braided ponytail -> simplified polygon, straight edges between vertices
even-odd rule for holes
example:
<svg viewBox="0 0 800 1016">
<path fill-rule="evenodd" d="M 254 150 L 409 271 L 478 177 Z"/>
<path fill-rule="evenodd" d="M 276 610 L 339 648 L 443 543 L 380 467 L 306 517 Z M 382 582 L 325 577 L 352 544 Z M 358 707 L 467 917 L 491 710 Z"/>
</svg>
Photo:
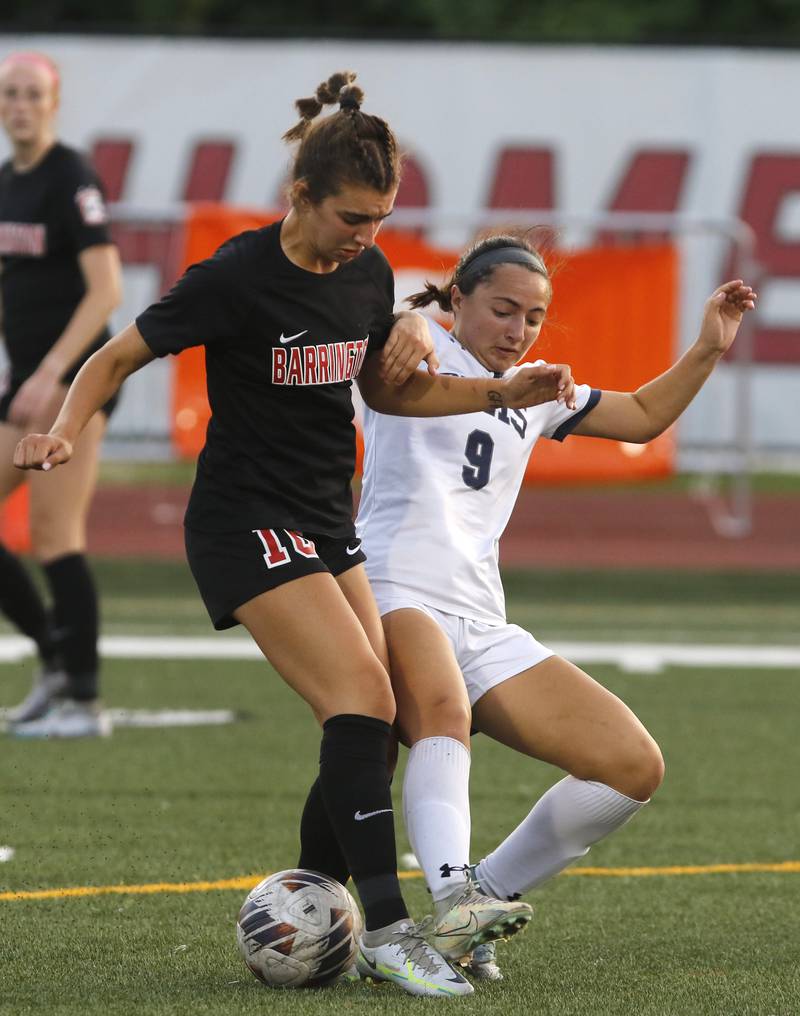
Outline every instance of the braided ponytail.
<svg viewBox="0 0 800 1016">
<path fill-rule="evenodd" d="M 370 187 L 382 193 L 390 192 L 399 183 L 400 158 L 395 138 L 388 124 L 379 117 L 361 112 L 364 91 L 355 84 L 355 71 L 336 72 L 319 85 L 313 97 L 296 100 L 295 105 L 301 120 L 283 135 L 286 142 L 300 141 L 293 168 L 293 181 L 304 180 L 309 198 L 316 204 L 328 195 L 337 192 L 345 182 Z M 339 111 L 314 123 L 324 106 L 339 103 Z"/>
<path fill-rule="evenodd" d="M 283 140 L 287 142 L 302 140 L 307 134 L 312 122 L 319 114 L 325 105 L 330 105 L 339 101 L 339 93 L 345 89 L 355 78 L 355 73 L 350 71 L 334 73 L 328 80 L 321 83 L 317 88 L 314 96 L 296 100 L 295 106 L 300 116 L 300 121 L 283 135 Z"/>
</svg>

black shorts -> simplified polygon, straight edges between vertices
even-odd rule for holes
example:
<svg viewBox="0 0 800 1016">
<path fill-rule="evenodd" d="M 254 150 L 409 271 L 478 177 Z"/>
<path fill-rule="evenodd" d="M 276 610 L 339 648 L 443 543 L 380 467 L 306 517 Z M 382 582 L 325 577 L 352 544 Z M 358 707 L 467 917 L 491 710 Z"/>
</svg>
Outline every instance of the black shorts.
<svg viewBox="0 0 800 1016">
<path fill-rule="evenodd" d="M 215 629 L 222 630 L 233 627 L 239 623 L 233 616 L 233 611 L 258 595 L 298 578 L 311 574 L 327 572 L 336 576 L 365 561 L 366 557 L 356 536 L 334 537 L 289 531 L 281 528 L 229 533 L 207 533 L 185 527 L 185 543 L 188 561 L 200 593 Z"/>
<path fill-rule="evenodd" d="M 23 377 L 15 378 L 13 377 L 8 379 L 8 386 L 0 395 L 0 422 L 7 421 L 9 407 L 20 388 L 27 378 Z M 102 406 L 100 411 L 104 413 L 106 418 L 110 418 L 113 411 L 117 404 L 119 397 L 119 390 Z M 68 385 L 74 377 L 70 379 L 64 378 L 62 384 Z"/>
</svg>

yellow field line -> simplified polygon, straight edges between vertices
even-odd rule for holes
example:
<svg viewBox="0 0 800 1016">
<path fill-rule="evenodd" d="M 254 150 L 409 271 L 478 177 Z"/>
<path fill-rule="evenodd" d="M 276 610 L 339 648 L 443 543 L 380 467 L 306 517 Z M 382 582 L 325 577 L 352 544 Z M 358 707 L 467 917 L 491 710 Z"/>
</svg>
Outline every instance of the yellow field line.
<svg viewBox="0 0 800 1016">
<path fill-rule="evenodd" d="M 566 870 L 561 874 L 573 876 L 638 877 L 695 875 L 729 873 L 800 873 L 800 860 L 772 863 L 759 863 L 721 864 L 698 866 L 632 867 L 624 868 L 581 867 Z"/>
<path fill-rule="evenodd" d="M 106 895 L 138 895 L 164 893 L 180 893 L 205 892 L 217 890 L 251 889 L 264 875 L 254 875 L 211 881 L 202 881 L 187 883 L 156 883 L 136 885 L 88 886 L 57 888 L 31 891 L 7 892 L 0 893 L 0 901 L 31 899 L 56 899 L 72 897 L 84 897 Z"/>
<path fill-rule="evenodd" d="M 133 885 L 92 886 L 56 888 L 31 891 L 14 891 L 0 892 L 0 901 L 55 899 L 109 895 L 141 895 L 163 893 L 184 893 L 232 890 L 249 890 L 265 875 L 251 875 L 227 879 L 184 883 L 156 883 Z M 800 860 L 772 863 L 749 863 L 694 866 L 638 867 L 605 868 L 599 867 L 579 867 L 566 870 L 561 874 L 569 876 L 610 877 L 640 877 L 697 875 L 731 873 L 800 873 Z M 403 879 L 415 879 L 423 877 L 421 871 L 405 871 L 398 876 Z"/>
</svg>

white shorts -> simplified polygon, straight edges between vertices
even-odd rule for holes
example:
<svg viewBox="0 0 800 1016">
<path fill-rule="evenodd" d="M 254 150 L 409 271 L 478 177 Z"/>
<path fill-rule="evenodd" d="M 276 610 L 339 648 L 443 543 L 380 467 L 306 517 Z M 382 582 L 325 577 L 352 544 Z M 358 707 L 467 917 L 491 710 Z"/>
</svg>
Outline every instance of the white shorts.
<svg viewBox="0 0 800 1016">
<path fill-rule="evenodd" d="M 381 615 L 400 609 L 417 609 L 431 617 L 448 638 L 463 676 L 471 706 L 491 689 L 554 655 L 554 651 L 541 644 L 529 633 L 516 624 L 495 625 L 446 613 L 422 602 L 414 595 L 393 584 L 378 581 L 371 584 Z"/>
</svg>

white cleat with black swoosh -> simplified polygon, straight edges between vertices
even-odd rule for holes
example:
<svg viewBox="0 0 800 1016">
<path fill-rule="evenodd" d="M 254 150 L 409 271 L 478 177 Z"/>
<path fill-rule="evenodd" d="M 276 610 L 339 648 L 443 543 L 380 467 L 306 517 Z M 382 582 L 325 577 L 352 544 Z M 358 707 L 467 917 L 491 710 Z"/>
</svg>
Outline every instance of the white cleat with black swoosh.
<svg viewBox="0 0 800 1016">
<path fill-rule="evenodd" d="M 510 937 L 525 928 L 532 918 L 533 912 L 531 905 L 519 900 L 505 901 L 487 896 L 478 890 L 472 881 L 467 881 L 446 900 L 437 905 L 437 917 L 431 941 L 435 948 L 449 961 L 457 961 L 470 953 L 481 944 Z"/>
<path fill-rule="evenodd" d="M 408 993 L 414 995 L 441 997 L 454 997 L 472 994 L 474 989 L 467 979 L 450 965 L 423 937 L 422 927 L 406 919 L 379 931 L 362 933 L 356 964 L 362 978 L 392 982 Z M 377 939 L 380 944 L 367 944 L 367 940 L 373 942 Z"/>
</svg>

